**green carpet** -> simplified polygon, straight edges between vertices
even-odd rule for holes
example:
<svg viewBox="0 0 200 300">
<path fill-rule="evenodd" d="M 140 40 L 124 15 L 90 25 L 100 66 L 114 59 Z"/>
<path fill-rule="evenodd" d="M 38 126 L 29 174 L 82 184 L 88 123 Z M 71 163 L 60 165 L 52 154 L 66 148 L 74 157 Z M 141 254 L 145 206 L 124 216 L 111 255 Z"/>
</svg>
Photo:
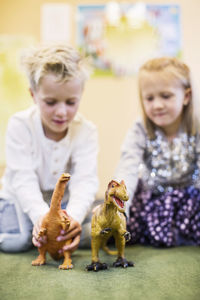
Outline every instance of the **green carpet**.
<svg viewBox="0 0 200 300">
<path fill-rule="evenodd" d="M 108 270 L 96 272 L 89 272 L 85 271 L 85 266 L 90 263 L 91 258 L 91 254 L 90 250 L 77 250 L 73 255 L 74 270 L 58 270 L 59 262 L 55 262 L 48 255 L 46 266 L 36 267 L 31 266 L 31 262 L 37 255 L 37 250 L 35 249 L 25 253 L 17 254 L 8 254 L 0 253 L 0 300 L 58 300 L 71 299 L 83 300 L 88 299 L 100 300 L 108 299 L 113 300 L 117 299 L 122 300 L 146 300 L 150 299 L 155 300 L 200 300 L 200 247 L 180 247 L 168 249 L 157 249 L 149 247 L 144 247 L 138 246 L 126 246 L 126 258 L 135 262 L 135 268 L 122 269 L 110 267 Z M 106 255 L 101 251 L 101 260 L 112 265 L 115 257 Z"/>
</svg>

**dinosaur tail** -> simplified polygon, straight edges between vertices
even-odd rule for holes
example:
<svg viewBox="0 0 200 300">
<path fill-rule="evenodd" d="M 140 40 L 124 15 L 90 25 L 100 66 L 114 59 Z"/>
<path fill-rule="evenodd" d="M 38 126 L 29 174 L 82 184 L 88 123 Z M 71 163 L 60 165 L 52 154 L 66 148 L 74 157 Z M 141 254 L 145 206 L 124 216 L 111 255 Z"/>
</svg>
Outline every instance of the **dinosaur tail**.
<svg viewBox="0 0 200 300">
<path fill-rule="evenodd" d="M 102 250 L 106 252 L 107 254 L 112 255 L 117 255 L 118 251 L 117 253 L 117 250 L 110 250 L 106 245 L 102 247 Z"/>
</svg>

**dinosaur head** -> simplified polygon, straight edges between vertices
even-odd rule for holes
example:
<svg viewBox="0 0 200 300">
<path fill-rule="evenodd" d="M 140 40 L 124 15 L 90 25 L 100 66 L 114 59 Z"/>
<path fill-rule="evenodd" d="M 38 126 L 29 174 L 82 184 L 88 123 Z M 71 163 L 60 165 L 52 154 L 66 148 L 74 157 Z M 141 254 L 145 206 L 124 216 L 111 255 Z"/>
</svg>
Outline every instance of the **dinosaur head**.
<svg viewBox="0 0 200 300">
<path fill-rule="evenodd" d="M 70 174 L 68 173 L 63 173 L 60 178 L 59 180 L 62 182 L 68 182 L 70 179 Z"/>
<path fill-rule="evenodd" d="M 127 193 L 126 187 L 124 181 L 122 180 L 119 184 L 117 181 L 113 180 L 108 184 L 108 187 L 106 193 L 106 197 L 105 197 L 107 206 L 108 205 L 114 205 L 120 212 L 124 212 L 125 210 L 125 204 L 124 202 L 128 201 L 129 197 Z"/>
</svg>

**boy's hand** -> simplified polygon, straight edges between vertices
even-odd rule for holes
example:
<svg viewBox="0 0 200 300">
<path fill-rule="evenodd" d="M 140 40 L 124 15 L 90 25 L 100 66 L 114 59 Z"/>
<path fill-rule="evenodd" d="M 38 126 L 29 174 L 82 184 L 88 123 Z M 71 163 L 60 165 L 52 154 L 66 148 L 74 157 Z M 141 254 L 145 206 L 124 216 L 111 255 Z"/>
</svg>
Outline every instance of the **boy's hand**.
<svg viewBox="0 0 200 300">
<path fill-rule="evenodd" d="M 32 237 L 33 235 L 32 241 L 35 247 L 40 247 L 47 242 L 47 237 L 48 236 L 44 235 L 40 237 L 38 237 L 38 235 L 40 231 L 43 218 L 44 217 L 40 217 L 34 225 L 32 233 Z"/>
<path fill-rule="evenodd" d="M 63 247 L 59 252 L 60 253 L 62 253 L 67 250 L 68 251 L 74 252 L 78 247 L 80 242 L 80 237 L 82 229 L 80 223 L 75 220 L 71 217 L 69 215 L 70 222 L 70 226 L 67 232 L 63 230 L 61 230 L 60 234 L 57 238 L 57 241 L 69 240 L 72 239 L 72 243 Z"/>
</svg>

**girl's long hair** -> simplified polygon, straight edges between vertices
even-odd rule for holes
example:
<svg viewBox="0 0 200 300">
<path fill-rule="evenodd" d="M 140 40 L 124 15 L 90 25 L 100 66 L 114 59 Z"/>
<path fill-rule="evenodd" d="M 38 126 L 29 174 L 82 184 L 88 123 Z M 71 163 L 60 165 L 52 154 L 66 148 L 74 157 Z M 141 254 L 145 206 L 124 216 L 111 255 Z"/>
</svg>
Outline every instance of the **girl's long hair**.
<svg viewBox="0 0 200 300">
<path fill-rule="evenodd" d="M 139 87 L 139 96 L 142 108 L 144 124 L 148 134 L 151 139 L 155 139 L 155 131 L 156 127 L 154 123 L 148 118 L 145 112 L 142 97 L 140 84 L 142 80 L 143 73 L 157 72 L 161 72 L 166 75 L 167 79 L 171 77 L 172 80 L 177 79 L 179 80 L 184 90 L 190 92 L 190 100 L 188 104 L 183 107 L 182 118 L 182 125 L 185 132 L 189 135 L 195 135 L 199 130 L 198 112 L 199 108 L 197 96 L 198 95 L 194 95 L 194 85 L 191 78 L 190 70 L 187 65 L 182 62 L 176 58 L 168 57 L 163 57 L 159 58 L 156 58 L 148 61 L 140 68 L 139 73 L 138 79 Z M 151 74 L 148 75 L 151 76 Z"/>
</svg>

